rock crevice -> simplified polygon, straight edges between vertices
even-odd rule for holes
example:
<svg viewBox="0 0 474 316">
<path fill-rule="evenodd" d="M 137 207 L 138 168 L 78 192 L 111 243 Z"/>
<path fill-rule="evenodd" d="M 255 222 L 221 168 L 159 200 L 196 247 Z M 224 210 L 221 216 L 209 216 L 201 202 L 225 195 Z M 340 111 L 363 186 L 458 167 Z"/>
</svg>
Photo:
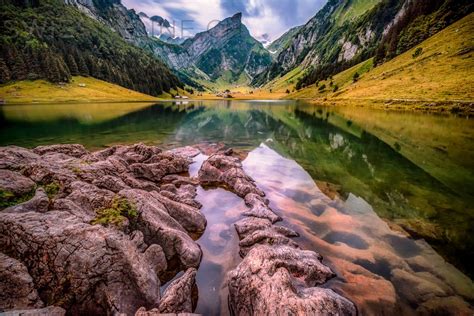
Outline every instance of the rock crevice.
<svg viewBox="0 0 474 316">
<path fill-rule="evenodd" d="M 263 191 L 259 189 L 252 178 L 245 174 L 240 160 L 229 150 L 223 153 L 217 153 L 210 156 L 203 164 L 199 172 L 199 179 L 202 185 L 220 186 L 243 198 L 248 209 L 243 212 L 244 218 L 234 224 L 239 237 L 240 254 L 243 258 L 242 262 L 228 274 L 229 303 L 231 311 L 236 315 L 356 315 L 356 309 L 353 303 L 330 289 L 319 287 L 335 276 L 331 269 L 322 263 L 322 256 L 314 251 L 303 250 L 292 238 L 297 237 L 298 233 L 289 228 L 274 224 L 283 219 L 271 209 Z"/>
<path fill-rule="evenodd" d="M 32 313 L 75 314 L 89 315 L 124 314 L 132 315 L 142 307 L 149 309 L 157 308 L 170 313 L 192 312 L 191 291 L 202 254 L 199 245 L 193 240 L 202 233 L 206 226 L 206 220 L 199 210 L 201 206 L 195 199 L 197 182 L 186 175 L 192 159 L 184 154 L 162 151 L 156 147 L 139 144 L 131 146 L 117 146 L 91 153 L 80 145 L 65 145 L 43 146 L 30 150 L 14 146 L 0 148 L 0 190 L 22 202 L 3 209 L 0 213 L 0 264 L 2 268 L 0 309 L 5 311 L 28 310 Z M 171 274 L 170 269 L 187 271 L 162 297 L 160 277 Z M 19 197 L 30 192 L 36 193 L 30 200 L 22 201 Z"/>
</svg>

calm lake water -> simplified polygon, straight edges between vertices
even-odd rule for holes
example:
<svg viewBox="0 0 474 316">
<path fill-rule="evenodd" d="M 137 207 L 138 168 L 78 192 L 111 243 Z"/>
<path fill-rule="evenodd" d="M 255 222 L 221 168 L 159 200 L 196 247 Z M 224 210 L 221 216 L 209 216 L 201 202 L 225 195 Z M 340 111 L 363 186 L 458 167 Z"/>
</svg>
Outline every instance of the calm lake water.
<svg viewBox="0 0 474 316">
<path fill-rule="evenodd" d="M 411 313 L 437 295 L 451 304 L 462 306 L 474 300 L 472 279 L 474 271 L 474 121 L 463 117 L 379 111 L 362 108 L 326 108 L 292 101 L 278 102 L 252 101 L 191 101 L 154 104 L 131 104 L 29 105 L 0 107 L 0 145 L 16 145 L 26 147 L 59 143 L 80 143 L 93 150 L 116 144 L 141 142 L 168 147 L 202 143 L 220 143 L 249 153 L 243 166 L 266 193 L 274 210 L 284 218 L 283 224 L 293 228 L 301 234 L 298 242 L 306 248 L 318 251 L 339 276 L 326 285 L 354 300 L 362 313 L 375 314 L 385 311 Z M 199 299 L 196 311 L 207 315 L 227 313 L 225 274 L 239 263 L 238 240 L 232 224 L 239 219 L 245 206 L 237 196 L 220 189 L 206 191 L 200 187 L 198 197 L 204 206 L 202 210 L 208 220 L 206 232 L 198 241 L 203 249 L 204 257 L 197 276 Z M 205 156 L 200 155 L 193 167 L 194 173 Z M 410 281 L 424 286 L 410 287 Z"/>
</svg>

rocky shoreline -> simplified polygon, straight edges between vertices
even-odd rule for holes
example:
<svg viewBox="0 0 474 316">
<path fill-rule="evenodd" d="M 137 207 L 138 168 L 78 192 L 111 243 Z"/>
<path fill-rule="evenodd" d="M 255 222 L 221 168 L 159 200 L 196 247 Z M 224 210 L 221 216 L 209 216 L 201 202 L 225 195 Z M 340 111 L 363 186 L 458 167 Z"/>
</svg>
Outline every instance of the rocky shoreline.
<svg viewBox="0 0 474 316">
<path fill-rule="evenodd" d="M 195 199 L 198 186 L 217 186 L 232 192 L 245 200 L 244 218 L 235 223 L 242 261 L 228 276 L 229 307 L 234 315 L 294 314 L 355 315 L 357 311 L 353 303 L 331 290 L 320 286 L 336 275 L 321 261 L 322 257 L 314 251 L 303 250 L 292 238 L 298 236 L 297 232 L 275 224 L 282 219 L 272 211 L 264 194 L 250 177 L 244 173 L 240 159 L 230 150 L 216 150 L 203 163 L 197 177 L 190 177 L 188 171 L 193 158 L 201 152 L 192 146 L 164 152 L 156 147 L 138 144 L 130 146 L 116 146 L 90 153 L 82 145 L 58 145 L 38 147 L 31 150 L 13 146 L 0 148 L 0 192 L 1 196 L 0 237 L 0 309 L 13 315 L 25 310 L 41 315 L 85 314 L 98 315 L 110 314 L 147 315 L 192 313 L 195 306 L 195 277 L 203 254 L 196 241 L 206 228 L 206 217 L 200 212 L 201 204 Z M 161 286 L 173 279 L 162 294 Z"/>
</svg>

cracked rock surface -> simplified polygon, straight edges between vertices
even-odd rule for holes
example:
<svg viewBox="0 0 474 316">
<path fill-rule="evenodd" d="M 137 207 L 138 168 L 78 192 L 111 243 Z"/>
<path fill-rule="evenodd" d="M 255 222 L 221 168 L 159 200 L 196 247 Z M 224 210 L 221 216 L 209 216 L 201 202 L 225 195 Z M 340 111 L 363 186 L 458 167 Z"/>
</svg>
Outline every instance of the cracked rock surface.
<svg viewBox="0 0 474 316">
<path fill-rule="evenodd" d="M 222 187 L 243 198 L 248 209 L 243 212 L 244 218 L 235 223 L 235 227 L 240 240 L 240 254 L 243 258 L 242 262 L 228 274 L 229 306 L 233 314 L 238 315 L 357 315 L 356 309 L 353 303 L 332 290 L 320 286 L 335 276 L 331 269 L 322 263 L 322 256 L 313 251 L 304 250 L 291 238 L 299 236 L 297 232 L 285 227 L 274 224 L 283 219 L 271 209 L 263 191 L 258 188 L 253 179 L 246 175 L 238 158 L 232 156 L 232 149 L 225 152 L 219 152 L 212 155 L 203 163 L 199 172 L 199 179 L 202 185 Z"/>
<path fill-rule="evenodd" d="M 195 200 L 197 181 L 187 176 L 192 150 L 165 152 L 156 147 L 138 144 L 130 146 L 116 146 L 90 153 L 82 145 L 63 145 L 43 146 L 30 150 L 13 146 L 0 148 L 0 189 L 9 199 L 9 206 L 0 211 L 0 309 L 10 314 L 53 315 L 76 314 L 87 315 L 134 314 L 139 310 L 158 308 L 172 314 L 192 312 L 191 291 L 202 254 L 200 248 L 194 240 L 205 230 L 206 220 L 199 210 L 201 205 Z M 164 276 L 181 270 L 187 272 L 170 286 L 162 298 L 160 291 Z"/>
</svg>

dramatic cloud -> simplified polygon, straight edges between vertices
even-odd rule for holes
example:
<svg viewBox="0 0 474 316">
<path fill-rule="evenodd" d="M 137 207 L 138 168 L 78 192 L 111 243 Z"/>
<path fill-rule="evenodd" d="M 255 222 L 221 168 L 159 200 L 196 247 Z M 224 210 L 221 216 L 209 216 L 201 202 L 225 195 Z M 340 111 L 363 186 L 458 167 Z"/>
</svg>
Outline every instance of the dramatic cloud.
<svg viewBox="0 0 474 316">
<path fill-rule="evenodd" d="M 139 12 L 144 12 L 149 16 L 158 15 L 169 20 L 171 23 L 176 25 L 177 33 L 181 33 L 182 27 L 185 36 L 189 36 L 206 29 L 215 25 L 217 20 L 221 20 L 238 12 L 243 12 L 243 22 L 249 29 L 253 36 L 257 38 L 263 38 L 266 34 L 270 40 L 274 40 L 290 28 L 294 26 L 306 23 L 324 4 L 327 0 L 175 0 L 171 1 L 163 0 L 123 0 L 123 2 L 128 8 L 132 8 Z M 182 34 L 175 34 L 179 36 Z"/>
</svg>

